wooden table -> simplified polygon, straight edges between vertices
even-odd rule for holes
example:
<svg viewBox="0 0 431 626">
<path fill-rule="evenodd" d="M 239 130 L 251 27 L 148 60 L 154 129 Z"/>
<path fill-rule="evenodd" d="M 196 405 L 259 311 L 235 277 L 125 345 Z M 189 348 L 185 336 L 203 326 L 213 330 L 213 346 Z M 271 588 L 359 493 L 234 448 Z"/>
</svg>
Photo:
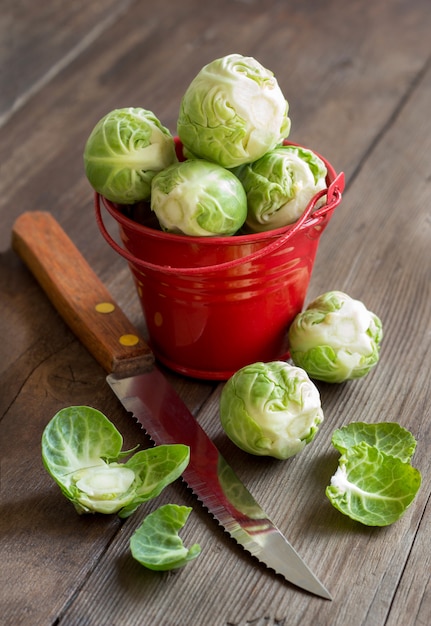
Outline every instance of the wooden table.
<svg viewBox="0 0 431 626">
<path fill-rule="evenodd" d="M 6 626 L 55 624 L 97 626 L 160 624 L 164 626 L 199 624 L 214 626 L 373 625 L 426 625 L 431 618 L 430 495 L 430 373 L 431 21 L 428 0 L 317 1 L 164 1 L 153 3 L 125 0 L 83 1 L 41 0 L 35 3 L 7 2 L 1 11 L 0 162 L 0 294 L 0 399 L 1 491 L 0 622 Z M 174 133 L 179 104 L 185 88 L 203 64 L 233 51 L 253 56 L 275 73 L 289 103 L 292 125 L 290 139 L 321 152 L 347 180 L 344 196 L 321 240 L 307 299 L 336 288 L 364 301 L 383 320 L 384 334 L 380 363 L 366 378 L 339 385 L 318 384 L 326 418 L 315 441 L 299 455 L 283 462 L 245 455 L 226 439 L 218 420 L 218 400 L 223 383 L 201 382 L 167 372 L 169 379 L 244 482 L 333 595 L 332 602 L 302 592 L 257 563 L 224 533 L 180 480 L 124 522 L 116 516 L 78 516 L 42 467 L 40 439 L 45 425 L 60 408 L 75 404 L 92 405 L 105 413 L 124 434 L 125 446 L 149 442 L 106 387 L 104 372 L 66 326 L 9 243 L 13 221 L 24 211 L 42 210 L 52 212 L 131 319 L 144 334 L 145 325 L 127 264 L 106 245 L 98 230 L 82 160 L 83 144 L 96 121 L 111 109 L 136 105 L 152 110 Z M 424 477 L 418 497 L 402 519 L 387 528 L 367 528 L 336 512 L 324 495 L 339 458 L 331 444 L 333 429 L 356 420 L 398 422 L 413 432 L 419 443 L 413 461 Z M 129 554 L 129 537 L 149 512 L 167 501 L 194 507 L 182 536 L 185 543 L 200 542 L 203 554 L 182 570 L 157 574 L 141 567 Z"/>
</svg>

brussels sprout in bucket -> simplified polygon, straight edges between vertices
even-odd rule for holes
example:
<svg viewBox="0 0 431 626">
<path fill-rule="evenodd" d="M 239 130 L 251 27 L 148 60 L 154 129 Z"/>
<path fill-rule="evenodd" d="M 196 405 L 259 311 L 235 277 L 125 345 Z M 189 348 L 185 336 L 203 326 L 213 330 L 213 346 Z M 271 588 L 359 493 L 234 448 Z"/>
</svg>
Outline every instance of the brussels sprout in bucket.
<svg viewBox="0 0 431 626">
<path fill-rule="evenodd" d="M 251 454 L 286 459 L 298 453 L 315 438 L 319 425 L 324 419 L 319 392 L 303 370 L 284 361 L 277 361 L 268 363 L 259 362 L 246 366 L 238 371 L 228 380 L 223 389 L 220 400 L 220 417 L 222 426 L 228 436 L 238 447 Z"/>
<path fill-rule="evenodd" d="M 190 84 L 182 99 L 177 126 L 177 132 L 185 148 L 185 153 L 188 158 L 201 158 L 215 162 L 227 168 L 231 168 L 258 159 L 289 136 L 291 123 L 288 114 L 288 105 L 273 73 L 264 67 L 252 57 L 245 57 L 239 54 L 232 54 L 215 60 L 203 67 Z"/>
<path fill-rule="evenodd" d="M 151 181 L 154 175 L 177 160 L 173 136 L 160 122 L 152 112 L 141 108 L 130 107 L 111 111 L 98 122 L 88 138 L 84 151 L 84 164 L 87 177 L 93 188 L 107 199 L 120 204 L 130 204 L 150 199 Z"/>
<path fill-rule="evenodd" d="M 316 154 L 310 150 L 299 146 L 285 144 L 275 148 L 253 163 L 243 165 L 232 170 L 241 181 L 246 192 L 248 211 L 246 222 L 249 232 L 261 232 L 282 227 L 295 222 L 299 218 L 315 195 L 326 188 L 327 169 L 322 159 Z M 320 203 L 324 202 L 323 198 Z"/>
<path fill-rule="evenodd" d="M 198 236 L 232 236 L 244 223 L 247 212 L 247 204 L 245 192 L 240 182 L 234 174 L 219 165 L 202 160 L 191 160 L 174 164 L 157 174 L 152 181 L 151 208 L 156 214 L 163 231 Z"/>
</svg>

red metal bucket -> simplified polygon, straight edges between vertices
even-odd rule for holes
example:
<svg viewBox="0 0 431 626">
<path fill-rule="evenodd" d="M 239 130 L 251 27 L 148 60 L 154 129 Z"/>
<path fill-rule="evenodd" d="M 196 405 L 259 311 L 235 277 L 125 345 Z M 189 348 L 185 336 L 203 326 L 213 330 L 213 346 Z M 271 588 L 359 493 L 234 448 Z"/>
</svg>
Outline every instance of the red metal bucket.
<svg viewBox="0 0 431 626">
<path fill-rule="evenodd" d="M 220 237 L 195 237 L 166 233 L 138 222 L 124 214 L 120 207 L 95 193 L 96 219 L 102 234 L 108 243 L 129 262 L 145 318 L 151 347 L 157 359 L 173 370 L 191 377 L 214 380 L 225 380 L 241 367 L 254 362 L 288 358 L 287 330 L 294 318 L 303 308 L 320 236 L 340 201 L 344 187 L 344 174 L 338 174 L 326 160 L 321 157 L 328 169 L 327 188 L 315 196 L 299 220 L 292 225 L 263 233 Z M 105 227 L 101 213 L 101 203 L 118 223 L 123 247 L 116 243 Z M 313 211 L 316 204 L 325 195 L 325 205 Z"/>
</svg>

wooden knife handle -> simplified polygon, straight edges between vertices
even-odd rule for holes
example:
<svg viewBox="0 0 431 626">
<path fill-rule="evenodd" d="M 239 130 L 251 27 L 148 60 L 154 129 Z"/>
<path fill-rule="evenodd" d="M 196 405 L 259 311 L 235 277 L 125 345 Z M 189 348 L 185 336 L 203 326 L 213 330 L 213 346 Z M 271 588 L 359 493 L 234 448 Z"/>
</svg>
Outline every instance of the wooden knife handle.
<svg viewBox="0 0 431 626">
<path fill-rule="evenodd" d="M 12 232 L 12 246 L 34 275 L 59 313 L 88 350 L 107 372 L 123 376 L 150 368 L 154 360 L 151 350 L 113 299 L 109 292 L 52 215 L 47 212 L 28 212 L 22 214 L 15 222 Z"/>
</svg>

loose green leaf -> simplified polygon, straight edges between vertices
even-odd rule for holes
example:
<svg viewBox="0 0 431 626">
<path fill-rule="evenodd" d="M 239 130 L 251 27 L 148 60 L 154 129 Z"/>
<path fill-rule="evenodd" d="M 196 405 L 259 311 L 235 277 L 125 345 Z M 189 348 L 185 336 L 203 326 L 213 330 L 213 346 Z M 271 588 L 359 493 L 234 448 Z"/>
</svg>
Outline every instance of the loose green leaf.
<svg viewBox="0 0 431 626">
<path fill-rule="evenodd" d="M 354 422 L 334 431 L 332 438 L 332 443 L 337 450 L 342 454 L 349 448 L 363 442 L 376 447 L 381 451 L 391 456 L 397 457 L 405 462 L 409 462 L 414 453 L 416 446 L 416 440 L 410 432 L 395 422 L 384 422 L 372 424 L 360 422 Z"/>
<path fill-rule="evenodd" d="M 172 445 L 161 445 L 138 452 L 124 465 L 134 471 L 136 477 L 139 482 L 136 487 L 135 496 L 133 500 L 119 512 L 119 516 L 123 518 L 128 517 L 142 503 L 158 496 L 167 485 L 171 483 L 179 477 L 187 466 L 190 458 L 190 452 L 189 447 L 181 444 L 176 444 Z"/>
<path fill-rule="evenodd" d="M 398 520 L 405 512 L 415 497 L 421 484 L 421 475 L 419 471 L 399 458 L 391 456 L 375 447 L 363 442 L 347 449 L 340 459 L 338 468 L 326 490 L 326 494 L 333 506 L 349 517 L 366 525 L 373 526 L 386 526 Z"/>
<path fill-rule="evenodd" d="M 135 453 L 127 462 L 117 463 L 126 455 L 130 455 L 133 451 L 122 451 L 123 438 L 113 424 L 100 412 L 93 408 L 85 406 L 72 406 L 59 411 L 47 424 L 42 437 L 42 460 L 47 471 L 57 483 L 65 496 L 73 503 L 78 513 L 118 513 L 120 517 L 127 517 L 143 502 L 156 497 L 166 485 L 172 482 L 181 475 L 189 461 L 189 447 L 181 444 L 159 446 Z"/>
<path fill-rule="evenodd" d="M 147 516 L 141 525 L 133 534 L 130 541 L 130 546 L 133 557 L 145 567 L 152 570 L 163 571 L 180 568 L 200 554 L 201 549 L 199 545 L 195 544 L 187 550 L 177 532 L 185 525 L 192 509 L 190 507 L 168 504 L 159 508 Z"/>
</svg>

